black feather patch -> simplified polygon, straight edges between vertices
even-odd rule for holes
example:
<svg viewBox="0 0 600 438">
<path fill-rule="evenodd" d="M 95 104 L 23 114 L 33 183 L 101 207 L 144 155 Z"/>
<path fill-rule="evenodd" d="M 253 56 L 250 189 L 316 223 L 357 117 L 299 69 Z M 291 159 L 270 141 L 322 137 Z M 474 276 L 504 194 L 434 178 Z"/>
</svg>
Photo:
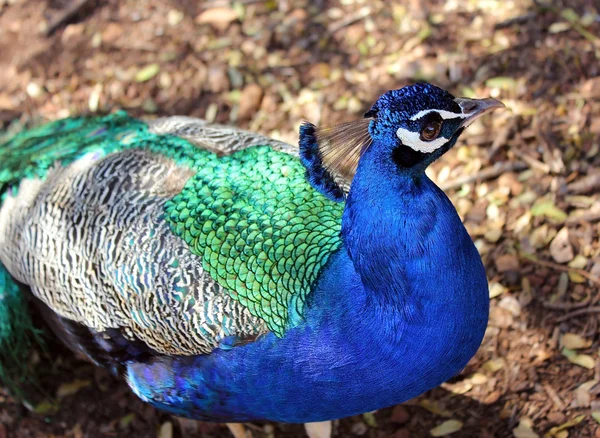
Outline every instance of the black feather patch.
<svg viewBox="0 0 600 438">
<path fill-rule="evenodd" d="M 338 201 L 343 200 L 356 171 L 359 159 L 372 142 L 368 129 L 371 119 L 362 119 L 355 121 L 341 124 L 330 127 L 316 127 L 309 123 L 303 124 L 300 129 L 300 157 L 307 170 L 309 180 L 314 187 L 331 199 Z"/>
</svg>

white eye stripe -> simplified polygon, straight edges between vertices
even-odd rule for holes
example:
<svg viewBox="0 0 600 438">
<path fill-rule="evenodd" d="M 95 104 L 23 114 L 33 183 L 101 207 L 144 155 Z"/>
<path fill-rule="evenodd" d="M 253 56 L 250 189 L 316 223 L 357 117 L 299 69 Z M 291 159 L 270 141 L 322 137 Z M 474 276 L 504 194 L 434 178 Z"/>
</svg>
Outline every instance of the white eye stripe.
<svg viewBox="0 0 600 438">
<path fill-rule="evenodd" d="M 423 110 L 414 115 L 410 119 L 411 121 L 415 121 L 432 112 L 437 112 L 440 116 L 444 120 L 456 118 L 465 118 L 471 115 L 471 113 L 467 114 L 463 113 L 456 113 L 444 110 L 432 109 Z"/>
<path fill-rule="evenodd" d="M 416 151 L 424 153 L 430 153 L 434 151 L 444 145 L 444 144 L 450 140 L 442 136 L 437 138 L 434 140 L 427 142 L 420 139 L 420 134 L 416 132 L 411 131 L 404 128 L 398 128 L 397 133 L 396 133 L 403 145 L 407 146 Z"/>
</svg>

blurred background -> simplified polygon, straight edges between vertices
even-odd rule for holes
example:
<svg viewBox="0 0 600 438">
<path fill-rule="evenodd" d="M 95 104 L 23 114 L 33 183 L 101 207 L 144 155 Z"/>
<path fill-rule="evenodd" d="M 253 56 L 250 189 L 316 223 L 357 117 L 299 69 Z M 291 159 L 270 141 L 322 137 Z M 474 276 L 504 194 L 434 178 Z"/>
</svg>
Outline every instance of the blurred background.
<svg viewBox="0 0 600 438">
<path fill-rule="evenodd" d="M 332 124 L 360 117 L 383 92 L 416 81 L 430 81 L 460 96 L 500 98 L 508 108 L 473 124 L 456 147 L 431 167 L 429 174 L 451 197 L 482 255 L 488 274 L 492 303 L 489 330 L 479 352 L 462 374 L 449 383 L 401 406 L 342 420 L 334 425 L 338 436 L 409 438 L 452 435 L 463 437 L 600 437 L 600 371 L 598 325 L 600 310 L 600 3 L 596 0 L 563 1 L 497 0 L 417 0 L 392 2 L 379 0 L 241 0 L 235 1 L 133 0 L 0 0 L 0 125 L 9 132 L 25 125 L 82 113 L 105 113 L 122 107 L 135 116 L 188 115 L 236 125 L 296 144 L 299 123 Z M 0 437 L 178 437 L 186 427 L 188 436 L 229 437 L 225 427 L 205 424 L 184 424 L 138 401 L 123 384 L 51 343 L 51 360 L 37 358 L 45 374 L 46 398 L 31 406 L 21 406 L 0 389 Z M 250 430 L 254 437 L 302 437 L 302 426 L 253 423 Z"/>
</svg>

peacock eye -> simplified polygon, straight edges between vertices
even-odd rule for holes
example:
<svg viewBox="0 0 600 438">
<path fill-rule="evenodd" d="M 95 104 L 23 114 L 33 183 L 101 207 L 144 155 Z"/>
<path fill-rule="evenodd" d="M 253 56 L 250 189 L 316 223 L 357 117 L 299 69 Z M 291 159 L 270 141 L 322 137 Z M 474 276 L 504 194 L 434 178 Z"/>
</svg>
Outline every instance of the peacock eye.
<svg viewBox="0 0 600 438">
<path fill-rule="evenodd" d="M 420 133 L 420 139 L 423 141 L 431 141 L 435 139 L 439 136 L 441 129 L 442 123 L 439 121 L 434 121 L 426 124 L 423 128 Z"/>
</svg>

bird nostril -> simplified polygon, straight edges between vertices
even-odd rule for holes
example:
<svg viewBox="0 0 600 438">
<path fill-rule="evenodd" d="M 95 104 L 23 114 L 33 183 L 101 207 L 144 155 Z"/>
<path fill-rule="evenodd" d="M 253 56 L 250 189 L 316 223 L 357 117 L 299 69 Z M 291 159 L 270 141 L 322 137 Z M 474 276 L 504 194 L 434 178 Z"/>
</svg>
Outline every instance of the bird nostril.
<svg viewBox="0 0 600 438">
<path fill-rule="evenodd" d="M 469 113 L 473 111 L 477 108 L 477 104 L 475 102 L 471 101 L 462 101 L 460 105 L 463 113 Z"/>
</svg>

